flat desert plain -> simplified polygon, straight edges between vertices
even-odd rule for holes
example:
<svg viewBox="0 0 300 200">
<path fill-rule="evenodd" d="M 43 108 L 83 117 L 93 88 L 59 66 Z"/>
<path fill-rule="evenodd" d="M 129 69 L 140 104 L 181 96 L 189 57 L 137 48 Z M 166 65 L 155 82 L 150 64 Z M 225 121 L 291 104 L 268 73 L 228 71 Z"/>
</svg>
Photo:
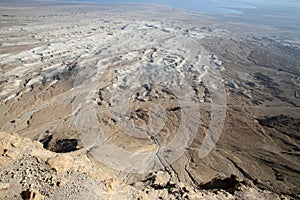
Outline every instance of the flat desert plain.
<svg viewBox="0 0 300 200">
<path fill-rule="evenodd" d="M 270 27 L 223 20 L 218 16 L 183 11 L 156 4 L 101 4 L 61 3 L 27 4 L 0 3 L 0 164 L 0 199 L 299 199 L 300 189 L 300 111 L 300 40 L 290 32 Z"/>
</svg>

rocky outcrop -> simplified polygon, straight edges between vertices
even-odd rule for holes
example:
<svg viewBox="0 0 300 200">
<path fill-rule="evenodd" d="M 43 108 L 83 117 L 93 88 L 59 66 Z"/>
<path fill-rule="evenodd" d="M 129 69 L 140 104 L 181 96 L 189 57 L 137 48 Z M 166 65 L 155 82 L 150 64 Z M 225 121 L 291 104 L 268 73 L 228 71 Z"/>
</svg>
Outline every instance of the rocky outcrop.
<svg viewBox="0 0 300 200">
<path fill-rule="evenodd" d="M 152 199 L 223 199 L 279 199 L 285 197 L 270 192 L 257 189 L 252 185 L 240 180 L 234 175 L 228 178 L 222 179 L 215 179 L 198 187 L 179 182 L 172 182 L 169 173 L 163 170 L 148 174 L 143 180 L 131 184 L 127 184 L 122 181 L 122 175 L 119 173 L 105 167 L 86 155 L 83 150 L 63 154 L 52 152 L 43 148 L 43 144 L 17 135 L 0 132 L 0 161 L 1 165 L 0 180 L 0 195 L 1 199 L 23 199 L 27 200 L 60 199 Z"/>
</svg>

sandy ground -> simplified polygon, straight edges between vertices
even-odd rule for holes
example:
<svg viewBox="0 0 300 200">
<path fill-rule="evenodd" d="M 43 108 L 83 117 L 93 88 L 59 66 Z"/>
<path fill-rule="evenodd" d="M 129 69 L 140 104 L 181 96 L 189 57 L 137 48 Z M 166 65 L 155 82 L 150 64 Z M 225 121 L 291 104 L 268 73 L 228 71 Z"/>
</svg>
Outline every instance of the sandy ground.
<svg viewBox="0 0 300 200">
<path fill-rule="evenodd" d="M 0 6 L 0 28 L 0 110 L 2 114 L 0 120 L 0 129 L 8 133 L 16 133 L 20 136 L 41 142 L 43 147 L 51 151 L 42 150 L 40 143 L 38 153 L 47 154 L 39 169 L 36 159 L 43 156 L 29 157 L 22 152 L 3 168 L 7 171 L 18 171 L 22 162 L 35 165 L 36 175 L 44 170 L 52 177 L 47 158 L 71 155 L 72 159 L 90 163 L 90 167 L 96 165 L 102 171 L 93 176 L 89 171 L 71 166 L 61 176 L 74 181 L 71 185 L 61 186 L 32 178 L 28 183 L 22 184 L 13 179 L 11 184 L 6 174 L 2 173 L 4 188 L 6 183 L 14 185 L 19 193 L 32 189 L 46 198 L 53 199 L 55 194 L 65 195 L 66 189 L 79 186 L 89 189 L 88 184 L 93 188 L 98 188 L 96 181 L 114 179 L 114 184 L 123 184 L 126 189 L 132 191 L 132 198 L 142 198 L 157 197 L 173 193 L 168 198 L 184 197 L 183 192 L 170 192 L 171 185 L 181 191 L 184 185 L 192 188 L 188 196 L 192 199 L 198 198 L 200 194 L 208 195 L 213 199 L 235 198 L 252 199 L 254 194 L 261 195 L 261 199 L 273 199 L 284 193 L 291 198 L 299 198 L 299 111 L 300 59 L 299 44 L 293 37 L 276 30 L 250 26 L 244 24 L 220 23 L 218 18 L 194 13 L 189 13 L 156 5 L 51 5 L 45 6 Z M 241 194 L 227 184 L 208 184 L 215 179 L 242 182 L 246 189 Z M 40 186 L 33 187 L 30 182 L 35 181 L 46 184 L 45 189 Z M 0 189 L 12 199 L 12 189 Z M 162 185 L 154 183 L 158 176 L 164 180 Z M 122 194 L 120 187 L 116 185 L 115 193 Z M 220 191 L 215 198 L 210 190 Z M 3 147 L 2 161 L 8 151 Z M 3 134 L 3 141 L 11 136 Z M 55 170 L 53 177 L 61 177 Z M 145 188 L 151 187 L 151 192 L 146 193 Z M 229 179 L 233 173 L 238 179 Z M 104 190 L 95 196 L 100 198 Z"/>
</svg>

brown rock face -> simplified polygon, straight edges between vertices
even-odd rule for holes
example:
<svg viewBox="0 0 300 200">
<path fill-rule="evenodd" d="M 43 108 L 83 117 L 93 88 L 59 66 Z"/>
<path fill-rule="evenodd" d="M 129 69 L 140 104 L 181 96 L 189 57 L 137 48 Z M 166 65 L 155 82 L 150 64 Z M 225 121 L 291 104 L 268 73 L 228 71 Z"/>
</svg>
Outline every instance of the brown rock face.
<svg viewBox="0 0 300 200">
<path fill-rule="evenodd" d="M 42 144 L 14 135 L 0 132 L 0 137 L 2 141 L 0 147 L 3 148 L 3 143 L 8 144 L 7 153 L 16 151 L 19 153 L 17 157 L 11 158 L 12 162 L 8 165 L 1 165 L 0 182 L 0 197 L 6 199 L 22 199 L 31 200 L 54 199 L 81 199 L 85 198 L 94 199 L 120 198 L 120 196 L 125 199 L 155 199 L 159 198 L 168 199 L 233 199 L 237 198 L 242 199 L 260 198 L 265 199 L 279 199 L 280 196 L 267 191 L 260 190 L 240 180 L 234 175 L 224 179 L 215 179 L 198 187 L 180 182 L 172 182 L 169 173 L 165 171 L 159 171 L 149 175 L 144 179 L 130 184 L 124 183 L 123 176 L 115 175 L 118 173 L 98 164 L 91 158 L 86 157 L 85 152 L 76 152 L 65 154 L 60 154 L 51 152 L 42 148 Z M 7 155 L 2 154 L 0 159 L 3 160 Z M 285 196 L 281 195 L 282 199 Z"/>
</svg>

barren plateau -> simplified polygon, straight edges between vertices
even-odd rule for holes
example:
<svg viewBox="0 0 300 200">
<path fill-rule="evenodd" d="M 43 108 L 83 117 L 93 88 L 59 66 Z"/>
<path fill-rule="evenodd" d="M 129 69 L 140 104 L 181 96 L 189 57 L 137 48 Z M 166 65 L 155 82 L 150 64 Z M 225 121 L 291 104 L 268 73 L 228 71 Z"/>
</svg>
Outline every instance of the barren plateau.
<svg viewBox="0 0 300 200">
<path fill-rule="evenodd" d="M 0 199 L 300 199 L 300 189 L 300 111 L 300 39 L 292 32 L 269 27 L 227 21 L 217 16 L 179 10 L 156 4 L 93 4 L 71 3 L 24 4 L 0 3 L 0 175 Z"/>
</svg>

